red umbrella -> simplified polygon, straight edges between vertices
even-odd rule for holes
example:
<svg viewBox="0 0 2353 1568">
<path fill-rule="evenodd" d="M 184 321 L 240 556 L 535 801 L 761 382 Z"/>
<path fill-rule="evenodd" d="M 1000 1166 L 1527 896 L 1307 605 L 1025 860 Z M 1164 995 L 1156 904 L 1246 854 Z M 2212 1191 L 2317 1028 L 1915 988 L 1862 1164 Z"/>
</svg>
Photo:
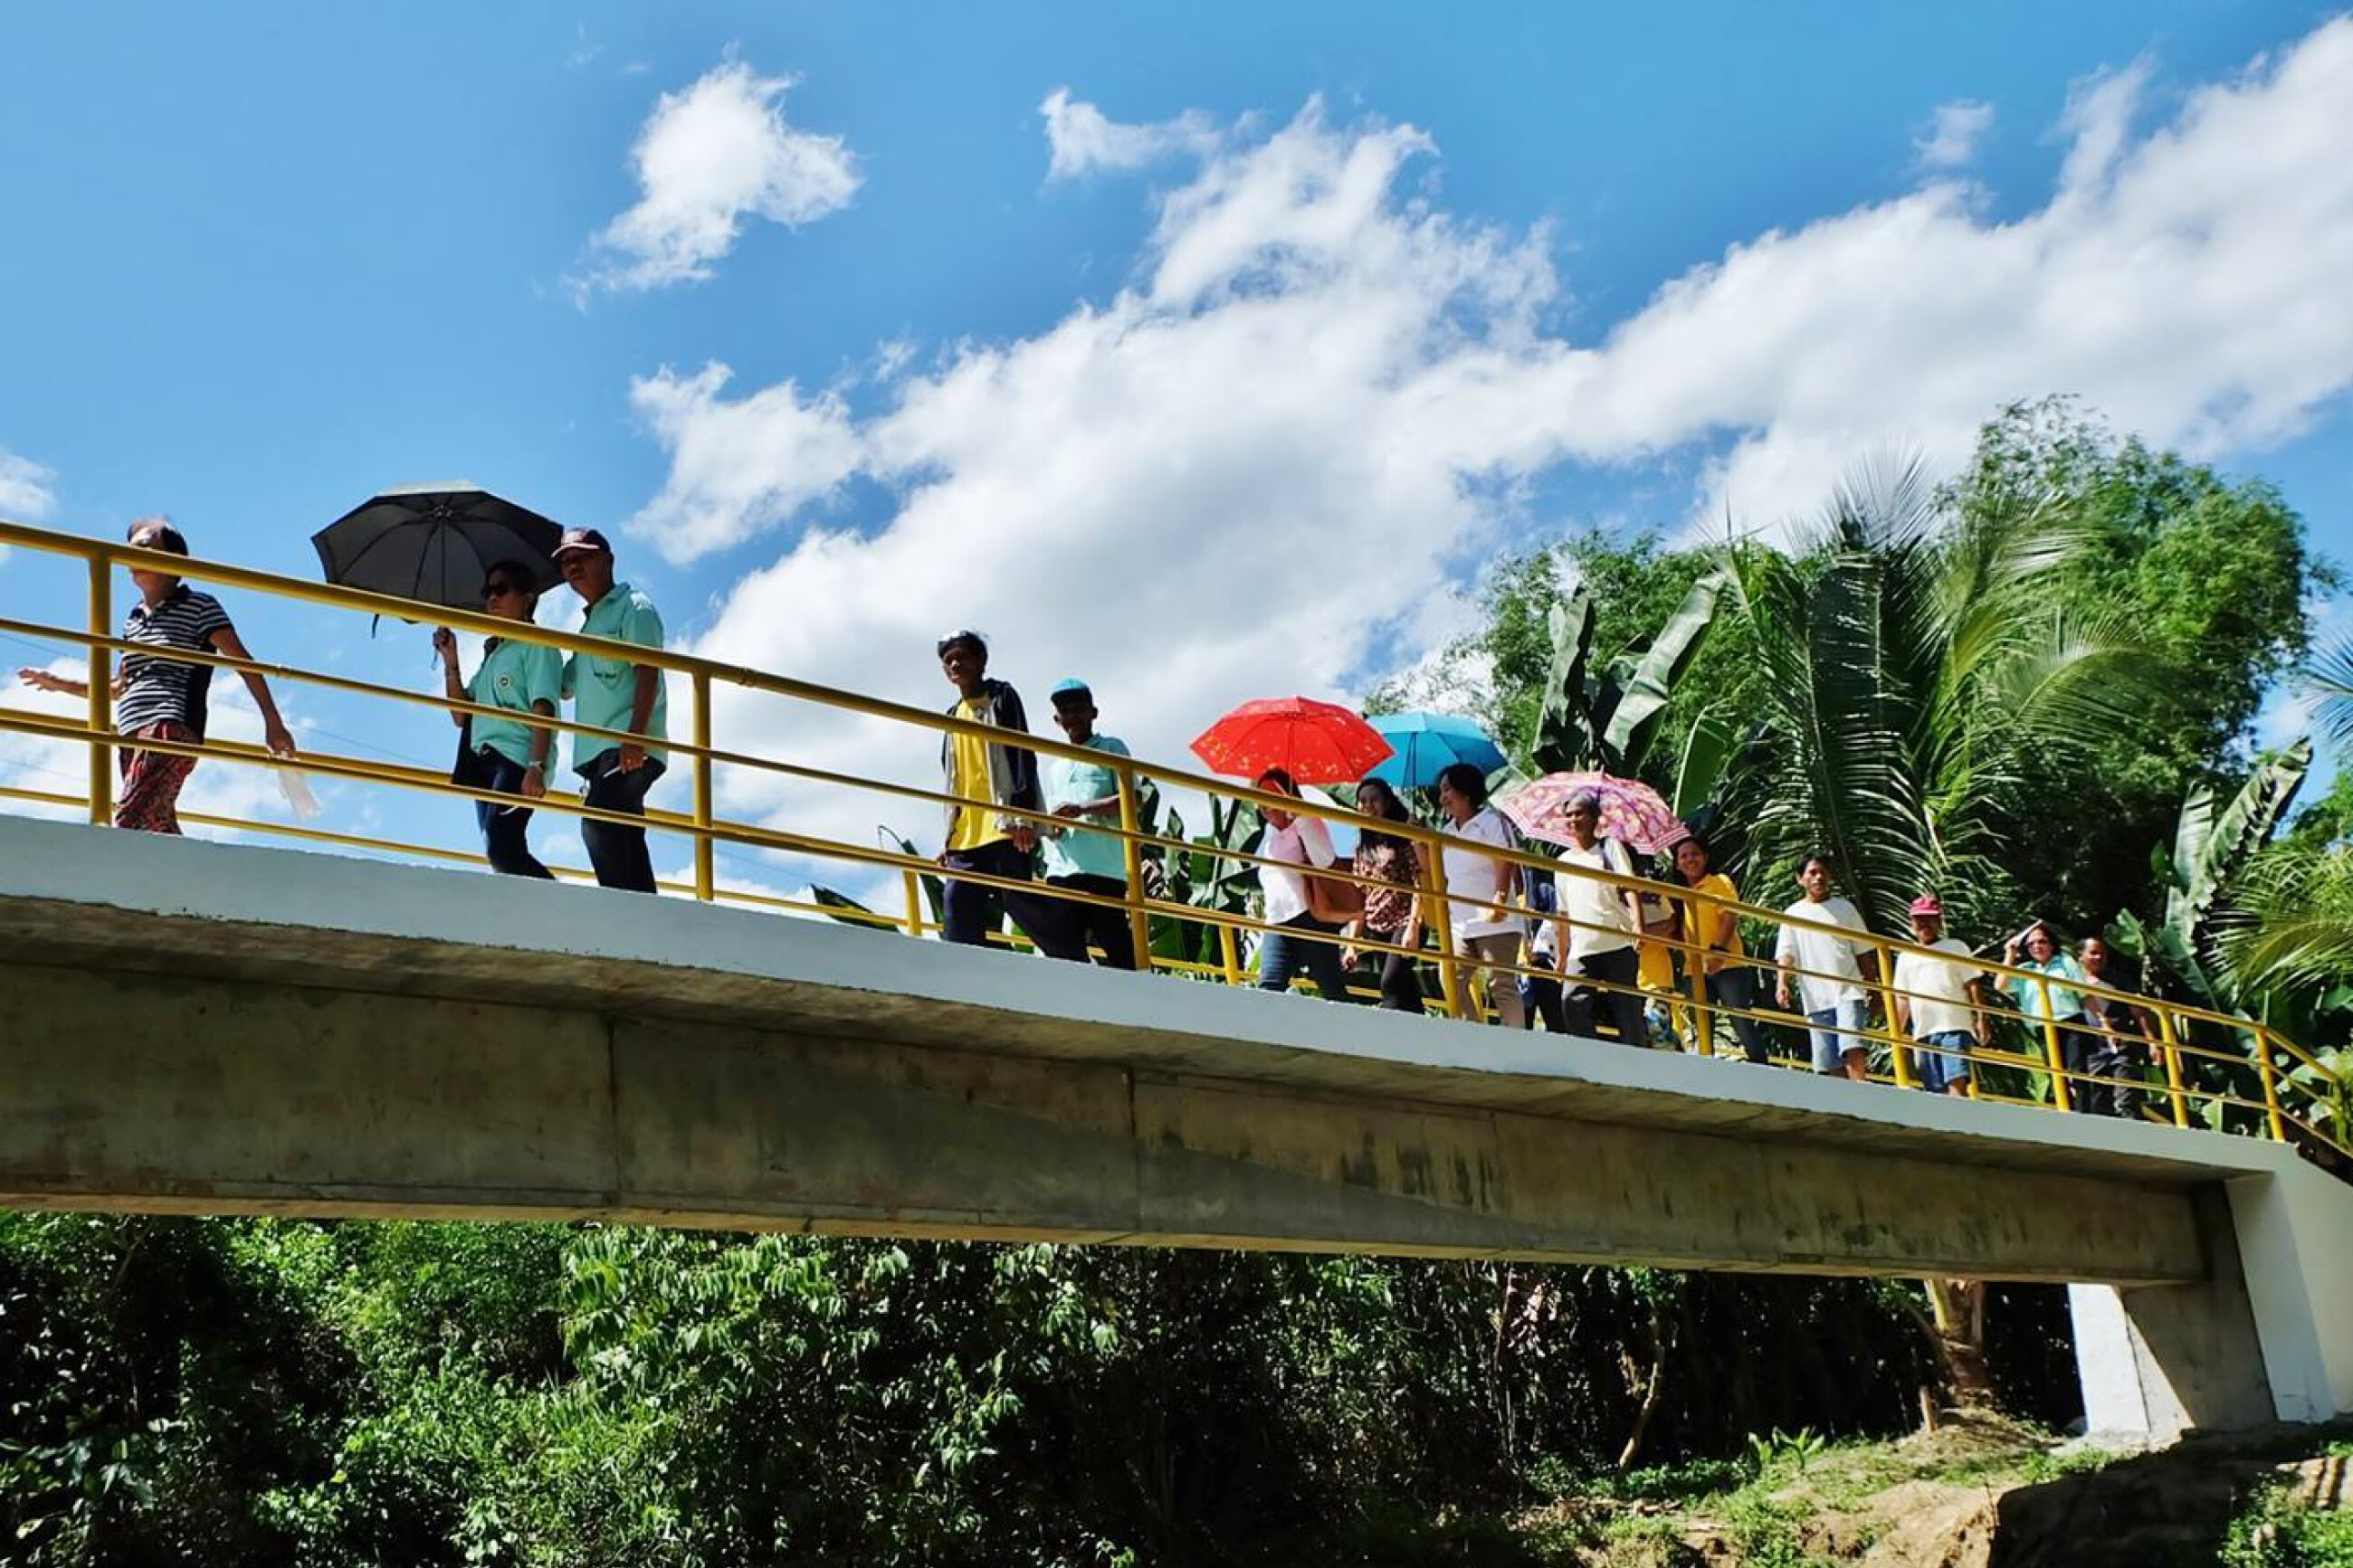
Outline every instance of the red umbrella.
<svg viewBox="0 0 2353 1568">
<path fill-rule="evenodd" d="M 1192 742 L 1192 751 L 1215 773 L 1254 780 L 1269 769 L 1281 768 L 1299 783 L 1354 783 L 1392 754 L 1393 747 L 1357 713 L 1336 705 L 1294 696 L 1246 701 L 1219 721 Z"/>
</svg>

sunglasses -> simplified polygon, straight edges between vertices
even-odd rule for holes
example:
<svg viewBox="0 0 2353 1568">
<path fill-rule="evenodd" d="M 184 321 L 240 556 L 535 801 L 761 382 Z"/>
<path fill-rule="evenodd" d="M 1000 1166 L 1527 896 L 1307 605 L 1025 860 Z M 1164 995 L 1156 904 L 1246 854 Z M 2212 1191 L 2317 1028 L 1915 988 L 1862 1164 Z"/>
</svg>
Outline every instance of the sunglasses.
<svg viewBox="0 0 2353 1568">
<path fill-rule="evenodd" d="M 525 591 L 522 586 L 503 580 L 493 580 L 485 584 L 481 593 L 486 600 L 512 595 L 521 594 Z"/>
</svg>

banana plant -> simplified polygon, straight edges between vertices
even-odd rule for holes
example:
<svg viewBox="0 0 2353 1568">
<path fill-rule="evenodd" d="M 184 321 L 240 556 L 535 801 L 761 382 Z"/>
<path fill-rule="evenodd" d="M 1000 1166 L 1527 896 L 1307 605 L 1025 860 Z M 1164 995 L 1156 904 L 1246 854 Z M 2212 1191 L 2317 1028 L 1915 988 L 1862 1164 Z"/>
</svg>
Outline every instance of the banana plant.
<svg viewBox="0 0 2353 1568">
<path fill-rule="evenodd" d="M 1598 769 L 1624 778 L 1637 775 L 1662 723 L 1674 688 L 1699 654 L 1729 574 L 1719 568 L 1696 581 L 1681 605 L 1643 647 L 1595 669 L 1592 645 L 1596 624 L 1596 606 L 1581 584 L 1553 607 L 1549 616 L 1552 653 L 1531 759 L 1539 773 Z"/>
</svg>

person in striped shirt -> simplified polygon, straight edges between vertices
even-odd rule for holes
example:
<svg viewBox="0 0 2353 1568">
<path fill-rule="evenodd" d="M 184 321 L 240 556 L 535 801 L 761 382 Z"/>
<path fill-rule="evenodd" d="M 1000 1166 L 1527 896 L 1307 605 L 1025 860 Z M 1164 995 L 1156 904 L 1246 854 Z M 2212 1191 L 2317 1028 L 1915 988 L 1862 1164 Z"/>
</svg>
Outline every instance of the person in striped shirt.
<svg viewBox="0 0 2353 1568">
<path fill-rule="evenodd" d="M 213 667 L 154 654 L 125 651 L 112 684 L 116 731 L 126 742 L 203 742 Z M 141 596 L 124 621 L 121 639 L 145 647 L 207 651 L 240 660 L 251 658 L 218 600 L 190 588 L 179 575 L 134 567 L 129 574 Z M 132 745 L 118 751 L 121 782 L 113 818 L 118 828 L 178 835 L 177 799 L 197 759 Z M 239 672 L 264 721 L 266 745 L 277 755 L 292 757 L 297 750 L 262 675 L 250 670 Z M 149 518 L 132 523 L 127 539 L 134 547 L 187 556 L 185 538 L 164 518 Z M 18 678 L 37 689 L 73 696 L 88 696 L 87 682 L 25 668 Z"/>
</svg>

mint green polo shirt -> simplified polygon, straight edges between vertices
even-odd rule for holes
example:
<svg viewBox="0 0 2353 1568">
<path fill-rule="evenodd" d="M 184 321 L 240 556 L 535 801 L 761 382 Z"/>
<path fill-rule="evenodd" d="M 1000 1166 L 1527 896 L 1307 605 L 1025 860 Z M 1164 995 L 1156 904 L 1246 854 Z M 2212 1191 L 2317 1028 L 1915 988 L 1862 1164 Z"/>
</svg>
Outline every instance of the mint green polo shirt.
<svg viewBox="0 0 2353 1568">
<path fill-rule="evenodd" d="M 575 654 L 564 665 L 563 694 L 575 701 L 575 721 L 616 730 L 628 730 L 635 699 L 635 664 L 626 660 Z M 579 629 L 582 635 L 611 638 L 658 650 L 665 645 L 661 618 L 650 601 L 625 583 L 617 583 L 588 608 Z M 573 737 L 573 769 L 584 774 L 596 759 L 617 748 L 619 742 L 605 737 L 575 733 Z M 666 738 L 666 689 L 659 679 L 645 733 L 649 742 Z M 649 742 L 647 755 L 657 761 L 666 760 L 666 751 Z"/>
<path fill-rule="evenodd" d="M 520 714 L 532 713 L 533 702 L 545 701 L 553 711 L 560 711 L 564 674 L 564 655 L 547 645 L 501 638 L 485 655 L 466 689 L 472 702 Z M 530 763 L 534 728 L 520 721 L 475 715 L 471 720 L 470 739 L 476 748 L 487 747 L 521 767 Z M 555 754 L 551 738 L 546 761 L 553 766 Z"/>
<path fill-rule="evenodd" d="M 2071 981 L 2079 985 L 2086 979 L 2073 957 L 2060 952 L 2046 963 L 2037 963 L 2030 958 L 2021 957 L 2017 966 L 2047 976 L 2047 986 L 2020 976 L 2010 978 L 2008 985 L 2021 1012 L 2034 1020 L 2063 1019 L 2084 1012 L 2083 995 L 2074 986 L 2061 983 Z M 2047 988 L 2051 1011 L 2044 1012 L 2043 998 Z"/>
<path fill-rule="evenodd" d="M 1117 837 L 1058 822 L 1059 832 L 1040 838 L 1045 873 L 1049 878 L 1087 874 L 1124 881 L 1127 875 L 1125 844 Z M 1059 757 L 1040 759 L 1040 780 L 1044 808 L 1050 811 L 1061 805 L 1088 803 L 1116 793 L 1116 772 L 1109 765 Z M 1091 749 L 1124 757 L 1131 754 L 1124 743 L 1115 738 L 1096 733 L 1086 743 Z"/>
</svg>

